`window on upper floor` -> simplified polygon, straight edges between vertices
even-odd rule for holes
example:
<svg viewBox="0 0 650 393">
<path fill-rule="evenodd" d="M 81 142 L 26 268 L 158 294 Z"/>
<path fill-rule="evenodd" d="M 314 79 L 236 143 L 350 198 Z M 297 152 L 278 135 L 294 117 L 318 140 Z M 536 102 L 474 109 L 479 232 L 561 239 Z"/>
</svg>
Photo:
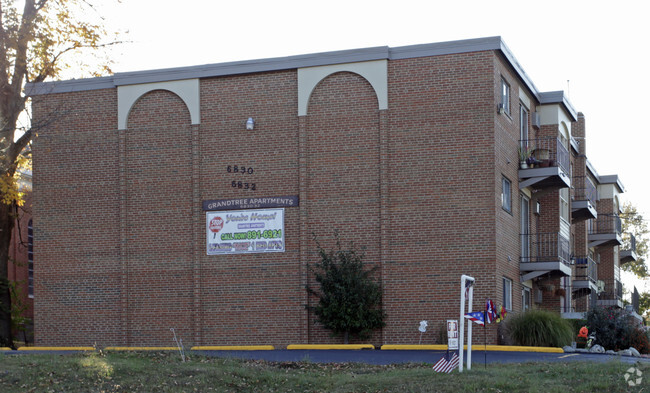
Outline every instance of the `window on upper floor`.
<svg viewBox="0 0 650 393">
<path fill-rule="evenodd" d="M 559 193 L 560 197 L 560 216 L 564 221 L 568 223 L 569 221 L 569 188 L 562 188 Z"/>
<path fill-rule="evenodd" d="M 530 235 L 529 237 L 530 229 L 530 200 L 525 195 L 521 194 L 520 197 L 520 232 L 521 236 L 520 253 L 521 261 L 529 261 L 530 255 Z"/>
<path fill-rule="evenodd" d="M 520 138 L 523 148 L 525 143 L 529 138 L 529 133 L 528 135 L 529 127 L 529 112 L 527 108 L 522 104 L 520 104 Z"/>
<path fill-rule="evenodd" d="M 510 86 L 502 77 L 501 84 L 501 97 L 500 108 L 504 111 L 502 112 L 510 116 Z"/>
<path fill-rule="evenodd" d="M 512 210 L 511 186 L 510 180 L 505 177 L 502 177 L 502 191 L 501 196 L 502 208 L 511 214 Z"/>
</svg>

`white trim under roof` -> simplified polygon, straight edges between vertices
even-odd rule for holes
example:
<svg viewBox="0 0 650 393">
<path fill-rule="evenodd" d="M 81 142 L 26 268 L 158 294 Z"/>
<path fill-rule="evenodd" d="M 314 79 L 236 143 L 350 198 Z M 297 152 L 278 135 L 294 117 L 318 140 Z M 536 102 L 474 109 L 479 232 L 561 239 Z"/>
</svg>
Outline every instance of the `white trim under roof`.
<svg viewBox="0 0 650 393">
<path fill-rule="evenodd" d="M 372 86 L 376 94 L 378 101 L 378 110 L 384 110 L 388 108 L 388 89 L 387 60 L 378 60 L 374 61 L 314 67 L 298 68 L 298 116 L 303 116 L 307 115 L 309 99 L 313 90 L 321 80 L 334 73 L 339 72 L 350 72 L 355 73 L 365 78 Z"/>
<path fill-rule="evenodd" d="M 132 85 L 118 86 L 118 129 L 123 130 L 127 128 L 127 124 L 128 116 L 132 107 L 140 97 L 151 91 L 158 90 L 167 90 L 177 95 L 185 104 L 190 114 L 191 120 L 191 124 L 200 124 L 200 106 L 199 79 L 192 79 L 188 80 L 182 80 Z"/>
<path fill-rule="evenodd" d="M 214 77 L 285 70 L 295 70 L 303 68 L 384 60 L 393 60 L 485 51 L 496 51 L 502 54 L 537 101 L 541 104 L 560 104 L 570 117 L 577 119 L 577 113 L 562 91 L 540 93 L 500 36 L 388 48 L 384 46 L 274 58 L 251 60 L 153 70 L 120 73 L 107 77 L 35 83 L 27 83 L 24 88 L 27 96 L 113 88 L 120 86 Z"/>
</svg>

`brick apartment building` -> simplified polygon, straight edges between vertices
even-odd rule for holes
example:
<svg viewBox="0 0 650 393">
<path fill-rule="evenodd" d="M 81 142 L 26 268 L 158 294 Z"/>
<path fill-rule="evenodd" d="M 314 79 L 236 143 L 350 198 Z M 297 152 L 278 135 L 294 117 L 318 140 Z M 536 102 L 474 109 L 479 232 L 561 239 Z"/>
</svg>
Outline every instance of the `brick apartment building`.
<svg viewBox="0 0 650 393">
<path fill-rule="evenodd" d="M 35 334 L 38 345 L 172 345 L 172 327 L 187 345 L 337 343 L 304 306 L 316 304 L 304 288 L 313 281 L 308 267 L 318 260 L 314 235 L 328 248 L 333 242 L 333 233 L 365 250 L 367 263 L 375 267 L 382 286 L 387 325 L 369 340 L 374 344 L 417 343 L 419 320 L 430 321 L 422 343 L 435 343 L 446 318 L 458 318 L 460 275 L 476 277 L 474 310 L 481 308 L 487 297 L 516 313 L 534 307 L 549 308 L 573 318 L 599 302 L 621 306 L 619 259 L 635 255 L 618 251 L 621 241 L 618 196 L 624 189 L 617 175 L 600 176 L 586 157 L 585 121 L 561 92 L 539 92 L 500 37 L 392 48 L 383 47 L 119 74 L 107 77 L 27 85 L 36 121 L 45 124 L 33 146 L 35 291 Z M 497 326 L 487 327 L 488 342 L 497 343 Z"/>
</svg>

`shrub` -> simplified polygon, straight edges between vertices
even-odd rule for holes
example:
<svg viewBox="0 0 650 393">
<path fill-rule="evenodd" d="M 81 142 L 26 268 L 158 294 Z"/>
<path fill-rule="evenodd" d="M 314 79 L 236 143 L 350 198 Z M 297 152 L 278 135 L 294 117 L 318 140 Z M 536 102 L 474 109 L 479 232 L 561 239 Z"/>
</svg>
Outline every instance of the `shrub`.
<svg viewBox="0 0 650 393">
<path fill-rule="evenodd" d="M 509 319 L 507 330 L 513 342 L 518 345 L 531 346 L 561 347 L 570 344 L 575 337 L 572 325 L 566 320 L 561 318 L 559 314 L 543 310 L 531 310 L 515 316 Z"/>
<path fill-rule="evenodd" d="M 337 250 L 327 251 L 317 243 L 320 262 L 314 264 L 312 270 L 320 287 L 318 291 L 311 287 L 307 286 L 307 291 L 311 294 L 318 296 L 319 302 L 315 307 L 311 307 L 320 323 L 336 335 L 343 335 L 344 343 L 348 344 L 350 334 L 361 339 L 369 338 L 373 330 L 385 326 L 384 313 L 381 306 L 382 292 L 380 285 L 372 279 L 372 274 L 377 269 L 366 269 L 363 259 L 364 255 L 356 251 L 352 243 L 349 250 L 343 250 L 337 233 L 335 233 Z"/>
<path fill-rule="evenodd" d="M 611 308 L 597 307 L 587 312 L 587 323 L 590 333 L 595 332 L 596 335 L 594 343 L 602 346 L 606 349 L 617 350 L 627 349 L 633 347 L 642 353 L 648 353 L 650 346 L 648 342 L 648 338 L 637 322 L 632 319 L 627 311 L 617 308 Z"/>
<path fill-rule="evenodd" d="M 647 354 L 650 353 L 650 341 L 646 332 L 642 329 L 637 328 L 633 328 L 629 335 L 629 347 L 633 347 L 643 354 Z"/>
</svg>

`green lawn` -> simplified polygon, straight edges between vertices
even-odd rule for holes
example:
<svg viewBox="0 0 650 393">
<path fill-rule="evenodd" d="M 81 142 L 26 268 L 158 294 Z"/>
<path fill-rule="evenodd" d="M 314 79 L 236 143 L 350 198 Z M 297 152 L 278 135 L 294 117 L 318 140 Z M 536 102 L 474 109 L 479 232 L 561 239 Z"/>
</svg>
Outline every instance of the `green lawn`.
<svg viewBox="0 0 650 393">
<path fill-rule="evenodd" d="M 193 356 L 183 363 L 177 353 L 136 353 L 118 352 L 110 353 L 94 352 L 89 354 L 57 355 L 36 354 L 24 355 L 0 355 L 0 392 L 247 392 L 545 392 L 650 392 L 650 367 L 639 367 L 644 374 L 641 386 L 629 387 L 624 380 L 625 371 L 632 366 L 620 362 L 602 363 L 571 362 L 563 363 L 488 364 L 487 368 L 475 364 L 473 369 L 464 373 L 438 374 L 431 370 L 431 365 L 417 364 L 378 366 L 355 364 L 336 364 L 326 365 L 306 362 L 292 363 L 276 363 L 260 361 L 249 361 Z"/>
</svg>

